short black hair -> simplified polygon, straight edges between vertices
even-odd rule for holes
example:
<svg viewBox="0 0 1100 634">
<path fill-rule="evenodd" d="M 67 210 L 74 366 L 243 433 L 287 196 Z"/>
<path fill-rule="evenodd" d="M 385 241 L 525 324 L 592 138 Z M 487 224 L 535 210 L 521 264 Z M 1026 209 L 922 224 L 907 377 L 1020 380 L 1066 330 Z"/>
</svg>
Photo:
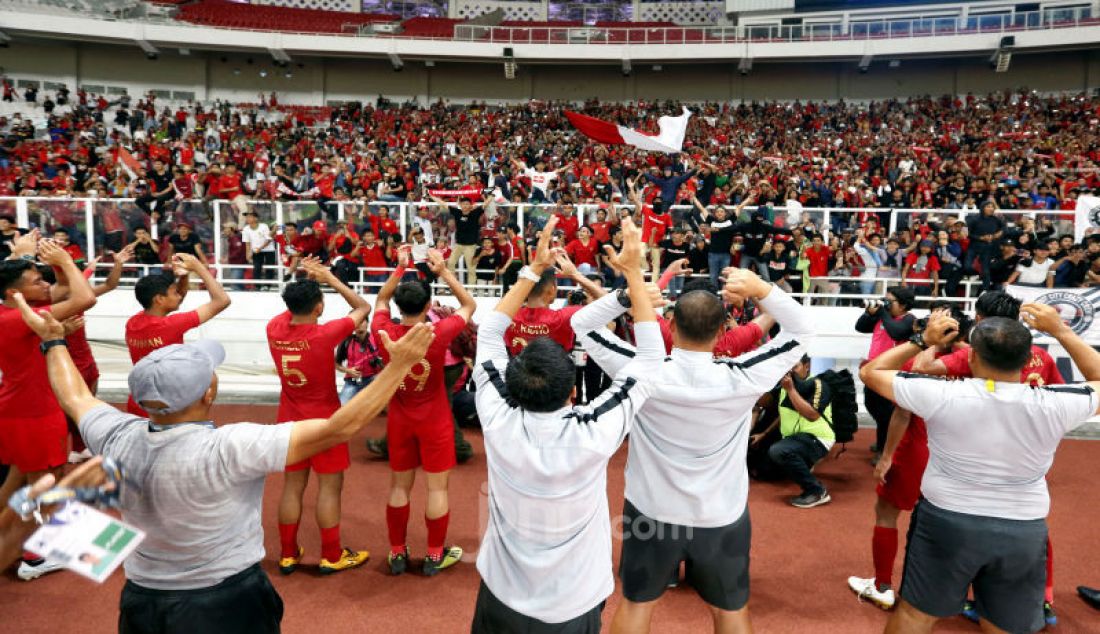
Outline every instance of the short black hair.
<svg viewBox="0 0 1100 634">
<path fill-rule="evenodd" d="M 509 394 L 522 409 L 533 412 L 553 412 L 567 405 L 571 393 L 576 381 L 576 368 L 572 359 L 562 346 L 547 337 L 538 337 L 533 340 L 515 357 L 509 361 L 505 374 L 505 383 Z"/>
<path fill-rule="evenodd" d="M 33 264 L 27 260 L 21 259 L 0 261 L 0 299 L 6 299 L 6 293 L 8 290 L 18 286 L 23 276 L 24 272 L 33 268 Z"/>
<path fill-rule="evenodd" d="M 681 293 L 684 294 L 694 291 L 705 291 L 718 296 L 718 289 L 712 281 L 707 277 L 701 277 L 699 278 L 689 278 L 683 285 Z"/>
<path fill-rule="evenodd" d="M 996 370 L 1009 372 L 1021 370 L 1028 361 L 1031 355 L 1032 336 L 1028 328 L 1017 320 L 1003 317 L 992 317 L 984 319 L 976 325 L 970 335 L 970 343 L 982 363 Z"/>
<path fill-rule="evenodd" d="M 317 305 L 323 301 L 323 294 L 320 286 L 315 280 L 305 279 L 288 283 L 282 293 L 282 298 L 291 314 L 299 316 L 307 315 L 312 312 Z"/>
<path fill-rule="evenodd" d="M 170 288 L 176 281 L 173 275 L 169 271 L 150 274 L 140 278 L 135 285 L 135 296 L 142 308 L 148 310 L 157 296 L 166 295 Z"/>
<path fill-rule="evenodd" d="M 676 331 L 682 338 L 693 343 L 707 343 L 717 336 L 726 319 L 726 311 L 722 302 L 716 294 L 702 290 L 692 290 L 682 294 L 677 300 L 674 312 Z"/>
<path fill-rule="evenodd" d="M 536 297 L 552 287 L 556 287 L 556 271 L 552 268 L 547 268 L 541 275 L 539 280 L 532 288 L 527 297 Z"/>
<path fill-rule="evenodd" d="M 1 216 L 0 214 L 0 220 L 5 220 L 12 224 L 16 224 L 16 220 L 15 216 L 10 215 L 6 214 L 2 214 Z"/>
<path fill-rule="evenodd" d="M 426 309 L 432 297 L 431 288 L 425 280 L 412 280 L 400 284 L 394 294 L 394 300 L 403 316 L 418 315 Z"/>
<path fill-rule="evenodd" d="M 891 286 L 886 289 L 886 293 L 893 294 L 898 304 L 903 306 L 907 309 L 911 309 L 915 302 L 916 293 L 914 289 L 908 287 L 896 286 Z"/>
<path fill-rule="evenodd" d="M 299 225 L 295 222 L 292 221 L 284 223 L 284 228 L 287 227 L 293 227 L 297 229 Z"/>
<path fill-rule="evenodd" d="M 1013 320 L 1019 319 L 1020 308 L 1022 304 L 1021 300 L 1001 290 L 991 290 L 981 294 L 975 303 L 975 314 L 981 318 L 1001 317 Z"/>
</svg>

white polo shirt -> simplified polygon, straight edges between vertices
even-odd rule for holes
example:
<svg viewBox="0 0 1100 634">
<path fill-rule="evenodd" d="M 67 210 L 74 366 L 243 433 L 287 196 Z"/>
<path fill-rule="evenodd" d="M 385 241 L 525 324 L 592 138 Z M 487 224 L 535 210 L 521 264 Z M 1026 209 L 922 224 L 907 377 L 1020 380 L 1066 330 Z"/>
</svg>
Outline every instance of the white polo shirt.
<svg viewBox="0 0 1100 634">
<path fill-rule="evenodd" d="M 504 333 L 511 322 L 505 314 L 494 311 L 480 324 L 475 370 L 476 404 L 483 431 L 488 471 L 488 524 L 477 560 L 478 569 L 487 587 L 500 601 L 517 612 L 548 623 L 560 623 L 581 616 L 603 602 L 614 590 L 606 475 L 608 460 L 621 445 L 650 389 L 643 378 L 652 374 L 663 358 L 664 346 L 657 322 L 638 325 L 639 354 L 616 375 L 613 385 L 589 406 L 565 407 L 551 413 L 525 412 L 510 398 L 505 380 L 509 358 L 504 343 Z"/>
<path fill-rule="evenodd" d="M 1098 410 L 1097 393 L 1087 384 L 1035 387 L 1017 383 L 993 383 L 991 387 L 985 379 L 946 380 L 936 377 L 899 372 L 893 382 L 894 396 L 898 405 L 922 417 L 926 423 L 930 456 L 921 487 L 922 495 L 933 505 L 954 512 L 1015 520 L 1045 519 L 1049 511 L 1049 495 L 1045 477 L 1052 464 L 1055 452 L 1065 433 L 1082 424 Z"/>
<path fill-rule="evenodd" d="M 704 528 L 726 526 L 738 520 L 745 511 L 749 486 L 746 459 L 752 408 L 762 394 L 772 389 L 805 353 L 805 344 L 813 335 L 813 326 L 807 310 L 775 286 L 759 305 L 776 319 L 782 330 L 779 336 L 761 348 L 733 359 L 714 359 L 712 352 L 695 352 L 676 348 L 651 378 L 653 394 L 639 412 L 631 436 L 626 472 L 626 498 L 644 515 L 665 523 Z M 589 305 L 574 315 L 571 323 L 584 349 L 603 370 L 612 375 L 635 357 L 634 347 L 603 328 L 624 312 L 613 293 Z"/>
</svg>

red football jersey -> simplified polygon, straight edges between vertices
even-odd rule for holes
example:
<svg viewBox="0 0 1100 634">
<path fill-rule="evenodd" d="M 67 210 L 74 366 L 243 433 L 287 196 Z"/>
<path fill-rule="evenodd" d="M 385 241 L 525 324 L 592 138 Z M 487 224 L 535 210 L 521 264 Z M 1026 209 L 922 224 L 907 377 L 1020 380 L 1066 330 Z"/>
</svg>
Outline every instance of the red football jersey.
<svg viewBox="0 0 1100 634">
<path fill-rule="evenodd" d="M 535 338 L 542 336 L 548 337 L 558 343 L 568 352 L 572 352 L 575 337 L 570 321 L 572 316 L 584 306 L 567 306 L 560 309 L 553 309 L 545 307 L 533 308 L 521 307 L 505 332 L 505 344 L 510 355 L 516 355 Z"/>
<path fill-rule="evenodd" d="M 86 336 L 86 327 L 81 327 L 66 338 L 70 356 L 87 383 L 99 377 L 99 371 Z"/>
<path fill-rule="evenodd" d="M 125 336 L 132 363 L 136 363 L 156 349 L 175 344 L 182 344 L 184 335 L 187 331 L 201 324 L 197 311 L 178 313 L 162 317 L 150 315 L 143 311 L 131 317 L 127 322 L 125 328 Z M 127 407 L 128 412 L 141 416 L 147 416 L 147 413 L 129 396 Z"/>
<path fill-rule="evenodd" d="M 446 353 L 455 337 L 466 328 L 466 320 L 459 315 L 451 315 L 433 324 L 435 337 L 424 358 L 412 367 L 395 394 L 388 409 L 388 417 L 392 423 L 413 425 L 422 424 L 451 424 L 450 402 L 445 388 L 444 371 Z M 412 327 L 393 321 L 389 311 L 377 310 L 371 324 L 372 335 L 384 330 L 394 342 L 401 338 Z M 382 347 L 380 351 L 384 362 L 389 363 L 389 351 Z"/>
<path fill-rule="evenodd" d="M 1021 382 L 1039 386 L 1065 384 L 1064 379 L 1057 368 L 1056 363 L 1046 350 L 1037 346 L 1031 346 L 1031 356 L 1021 372 Z M 968 357 L 969 349 L 964 348 L 940 358 L 946 367 L 950 377 L 968 378 L 973 376 L 971 370 Z"/>
<path fill-rule="evenodd" d="M 271 320 L 266 329 L 269 346 L 282 386 L 277 417 L 278 423 L 313 418 L 328 418 L 341 406 L 336 388 L 334 348 L 355 330 L 354 320 L 347 317 L 320 324 L 291 324 L 292 313 L 286 311 Z"/>
<path fill-rule="evenodd" d="M 50 386 L 46 368 L 45 356 L 38 350 L 41 340 L 24 322 L 19 310 L 0 305 L 0 332 L 4 332 L 4 341 L 0 348 L 0 372 L 2 376 L 0 383 L 0 418 L 37 418 L 60 411 L 60 406 Z M 35 309 L 39 312 L 49 310 L 49 307 Z"/>
</svg>

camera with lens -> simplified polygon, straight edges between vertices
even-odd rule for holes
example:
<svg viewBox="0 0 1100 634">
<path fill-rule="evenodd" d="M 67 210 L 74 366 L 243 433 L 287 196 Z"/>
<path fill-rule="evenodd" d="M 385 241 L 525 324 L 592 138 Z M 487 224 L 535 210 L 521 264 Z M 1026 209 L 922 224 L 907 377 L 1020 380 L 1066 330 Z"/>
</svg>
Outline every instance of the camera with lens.
<svg viewBox="0 0 1100 634">
<path fill-rule="evenodd" d="M 384 362 L 380 356 L 375 356 L 368 361 L 370 367 L 380 372 L 385 366 Z"/>
</svg>

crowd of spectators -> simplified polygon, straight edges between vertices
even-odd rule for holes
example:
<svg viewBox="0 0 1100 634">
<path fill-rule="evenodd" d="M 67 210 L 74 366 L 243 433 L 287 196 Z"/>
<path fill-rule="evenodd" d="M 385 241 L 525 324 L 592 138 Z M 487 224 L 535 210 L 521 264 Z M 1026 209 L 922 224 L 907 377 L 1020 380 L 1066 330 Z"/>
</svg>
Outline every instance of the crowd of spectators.
<svg viewBox="0 0 1100 634">
<path fill-rule="evenodd" d="M 550 213 L 560 217 L 556 239 L 583 272 L 602 276 L 610 287 L 624 284 L 603 261 L 602 246 L 618 247 L 619 214 L 633 212 L 650 247 L 649 266 L 658 271 L 685 257 L 695 274 L 715 276 L 727 263 L 751 267 L 790 291 L 873 293 L 878 279 L 900 279 L 927 295 L 959 295 L 969 275 L 985 289 L 1008 282 L 1077 287 L 1100 282 L 1100 243 L 1074 244 L 1073 221 L 1077 197 L 1100 188 L 1100 99 L 1086 96 L 1045 96 L 1025 91 L 984 96 L 924 97 L 863 103 L 781 102 L 697 105 L 681 155 L 663 155 L 591 142 L 573 130 L 562 114 L 568 108 L 643 130 L 656 129 L 656 118 L 680 108 L 672 102 L 566 104 L 534 101 L 511 105 L 397 104 L 384 99 L 329 108 L 293 108 L 261 94 L 258 104 L 160 104 L 154 96 L 108 98 L 65 90 L 46 97 L 45 123 L 32 113 L 0 119 L 0 196 L 32 196 L 48 231 L 59 227 L 80 244 L 81 229 L 50 214 L 49 197 L 133 198 L 96 209 L 96 251 L 117 250 L 129 243 L 147 244 L 147 264 L 183 249 L 210 263 L 216 250 L 229 278 L 273 279 L 277 260 L 291 276 L 302 255 L 324 256 L 347 282 L 379 282 L 395 263 L 397 246 L 410 243 L 418 265 L 432 246 L 447 253 L 451 265 L 465 267 L 468 284 L 510 283 Z M 214 248 L 212 200 L 224 200 L 219 249 Z M 271 201 L 294 202 L 295 214 L 277 225 Z M 5 81 L 4 100 L 20 97 Z M 38 93 L 24 96 L 37 109 Z"/>
</svg>

